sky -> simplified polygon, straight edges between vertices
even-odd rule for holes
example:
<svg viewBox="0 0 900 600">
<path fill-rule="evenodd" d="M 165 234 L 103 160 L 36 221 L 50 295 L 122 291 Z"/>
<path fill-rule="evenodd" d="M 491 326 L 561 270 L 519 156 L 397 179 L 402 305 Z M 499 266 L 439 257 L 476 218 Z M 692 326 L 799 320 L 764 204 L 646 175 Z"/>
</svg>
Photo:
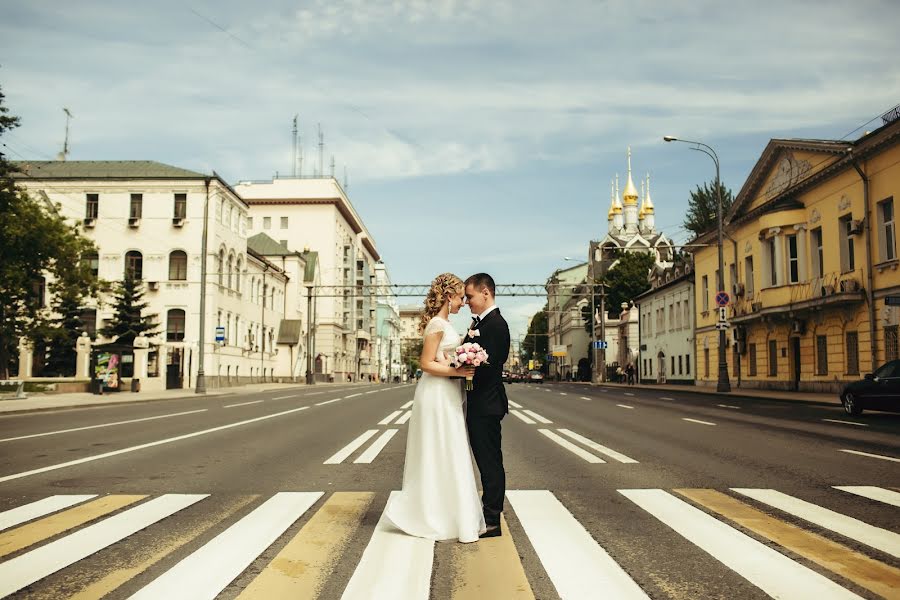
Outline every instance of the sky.
<svg viewBox="0 0 900 600">
<path fill-rule="evenodd" d="M 682 224 L 690 190 L 715 178 L 714 163 L 685 144 L 664 144 L 663 134 L 704 141 L 719 154 L 723 181 L 736 194 L 770 138 L 854 139 L 880 123 L 879 115 L 900 102 L 899 37 L 900 3 L 894 0 L 734 1 L 571 0 L 561 3 L 520 0 L 311 0 L 303 2 L 161 1 L 142 3 L 42 0 L 4 3 L 0 23 L 0 85 L 11 113 L 21 117 L 22 125 L 0 141 L 12 159 L 52 160 L 62 148 L 66 106 L 72 113 L 69 160 L 152 160 L 220 175 L 228 181 L 263 180 L 292 172 L 291 120 L 298 113 L 306 176 L 317 166 L 316 127 L 324 129 L 326 174 L 333 154 L 339 181 L 347 170 L 348 195 L 372 235 L 395 284 L 426 284 L 439 272 L 490 272 L 498 283 L 544 283 L 554 270 L 574 265 L 563 257 L 586 258 L 589 241 L 606 235 L 611 178 L 626 175 L 626 147 L 631 147 L 635 182 L 650 173 L 657 227 L 678 243 L 688 239 Z M 516 339 L 545 299 L 499 297 L 498 302 Z"/>
</svg>

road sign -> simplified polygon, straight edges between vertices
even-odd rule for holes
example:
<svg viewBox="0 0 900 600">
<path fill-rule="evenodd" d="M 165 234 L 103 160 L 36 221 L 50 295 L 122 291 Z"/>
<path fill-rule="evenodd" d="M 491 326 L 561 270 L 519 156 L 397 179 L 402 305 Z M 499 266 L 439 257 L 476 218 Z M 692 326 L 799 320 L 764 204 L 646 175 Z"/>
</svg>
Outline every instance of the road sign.
<svg viewBox="0 0 900 600">
<path fill-rule="evenodd" d="M 225 326 L 217 326 L 215 332 L 215 342 L 225 342 Z"/>
<path fill-rule="evenodd" d="M 724 306 L 720 306 L 719 309 L 719 316 L 718 321 L 721 322 L 726 322 L 727 320 L 727 308 Z"/>
<path fill-rule="evenodd" d="M 563 357 L 567 356 L 567 345 L 553 345 L 551 349 L 552 356 L 557 357 Z"/>
<path fill-rule="evenodd" d="M 726 321 L 720 321 L 715 324 L 715 328 L 718 330 L 727 330 L 730 326 L 730 324 Z"/>
<path fill-rule="evenodd" d="M 593 343 L 593 349 L 607 349 L 608 347 L 608 343 L 607 341 L 599 340 L 595 340 Z"/>
<path fill-rule="evenodd" d="M 730 303 L 730 299 L 729 294 L 725 291 L 718 291 L 715 297 L 715 302 L 717 306 L 721 307 L 725 307 Z"/>
</svg>

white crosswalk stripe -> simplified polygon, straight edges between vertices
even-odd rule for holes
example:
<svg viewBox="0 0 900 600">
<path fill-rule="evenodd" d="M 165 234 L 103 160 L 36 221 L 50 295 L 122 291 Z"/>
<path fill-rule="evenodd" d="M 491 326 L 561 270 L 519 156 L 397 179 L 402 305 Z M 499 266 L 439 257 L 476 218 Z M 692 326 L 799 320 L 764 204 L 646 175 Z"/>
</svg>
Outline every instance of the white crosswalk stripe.
<svg viewBox="0 0 900 600">
<path fill-rule="evenodd" d="M 446 576 L 448 567 L 435 561 L 434 541 L 408 536 L 393 527 L 381 512 L 376 521 L 370 511 L 384 504 L 372 503 L 373 493 L 279 492 L 253 500 L 256 508 L 232 518 L 233 513 L 223 513 L 221 531 L 176 563 L 161 569 L 154 562 L 140 563 L 118 586 L 145 572 L 142 589 L 131 589 L 132 598 L 165 600 L 215 598 L 224 592 L 230 598 L 240 593 L 239 588 L 260 580 L 260 586 L 239 597 L 282 597 L 266 587 L 288 590 L 307 576 L 319 586 L 342 560 L 347 583 L 339 582 L 345 600 L 387 598 L 433 598 L 432 582 Z M 560 598 L 596 598 L 599 589 L 604 597 L 646 599 L 650 593 L 629 576 L 645 560 L 652 569 L 658 532 L 647 538 L 649 521 L 660 522 L 670 530 L 667 535 L 687 541 L 772 598 L 828 600 L 860 597 L 843 586 L 848 579 L 866 588 L 850 572 L 815 572 L 779 545 L 784 541 L 760 542 L 733 525 L 739 513 L 728 505 L 757 510 L 730 495 L 730 502 L 714 508 L 712 490 L 674 490 L 707 510 L 707 513 L 664 489 L 622 489 L 617 491 L 637 507 L 633 524 L 625 535 L 653 544 L 644 556 L 627 556 L 628 563 L 619 563 L 605 546 L 604 532 L 594 533 L 550 490 L 508 490 L 506 520 L 518 520 L 517 529 L 504 526 L 504 536 L 513 536 L 515 544 L 489 546 L 508 559 L 529 568 L 521 549 L 536 557 Z M 208 494 L 164 494 L 66 533 L 0 563 L 0 596 L 26 589 L 46 597 L 41 580 L 117 543 L 130 543 L 128 538 L 142 531 L 146 534 L 164 536 L 161 521 L 210 496 Z M 890 536 L 877 538 L 877 529 L 828 509 L 770 489 L 735 488 L 733 492 L 799 517 L 820 527 L 891 553 Z M 97 497 L 92 494 L 58 495 L 25 503 L 0 514 L 10 533 L 54 517 L 53 513 Z M 876 486 L 838 486 L 828 492 L 835 498 L 844 492 L 896 507 L 898 492 Z M 900 586 L 900 569 L 866 557 L 882 590 Z M 347 537 L 330 540 L 339 529 L 345 537 L 357 530 L 362 555 L 351 552 L 344 555 Z M 273 547 L 284 548 L 293 535 L 297 549 L 275 557 Z M 558 430 L 581 444 L 592 441 L 569 430 Z M 331 565 L 312 576 L 303 565 Z M 294 534 L 291 526 L 311 512 L 310 519 Z M 833 543 L 824 538 L 820 550 L 826 554 Z M 516 581 L 517 590 L 529 585 L 524 577 Z M 67 580 L 76 593 L 82 580 Z M 508 575 L 486 570 L 492 579 Z M 373 445 L 391 438 L 387 431 Z M 306 579 L 303 589 L 317 589 Z M 465 547 L 481 550 L 481 543 Z"/>
</svg>

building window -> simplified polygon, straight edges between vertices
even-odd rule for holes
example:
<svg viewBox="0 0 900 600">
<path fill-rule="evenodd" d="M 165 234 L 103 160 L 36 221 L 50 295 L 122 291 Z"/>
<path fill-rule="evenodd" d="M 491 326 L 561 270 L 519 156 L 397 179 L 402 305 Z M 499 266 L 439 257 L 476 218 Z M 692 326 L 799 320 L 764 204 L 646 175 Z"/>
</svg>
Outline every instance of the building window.
<svg viewBox="0 0 900 600">
<path fill-rule="evenodd" d="M 187 279 L 187 254 L 183 251 L 177 250 L 170 253 L 169 262 L 169 280 L 174 281 L 182 281 Z"/>
<path fill-rule="evenodd" d="M 880 255 L 882 261 L 894 260 L 897 256 L 896 251 L 896 236 L 894 219 L 893 202 L 893 198 L 888 198 L 878 204 L 878 216 L 880 235 L 879 243 Z"/>
<path fill-rule="evenodd" d="M 828 375 L 827 337 L 826 335 L 816 335 L 816 375 Z"/>
<path fill-rule="evenodd" d="M 847 215 L 839 219 L 839 238 L 841 258 L 841 272 L 849 272 L 855 270 L 855 257 L 853 237 L 849 233 L 851 229 L 852 221 L 852 215 Z"/>
<path fill-rule="evenodd" d="M 847 374 L 855 375 L 859 375 L 859 355 L 858 332 L 846 332 Z"/>
<path fill-rule="evenodd" d="M 900 333 L 898 325 L 893 325 L 884 327 L 885 349 L 885 356 L 886 362 L 900 358 L 900 348 L 898 348 L 898 333 Z"/>
<path fill-rule="evenodd" d="M 757 348 L 756 343 L 748 343 L 748 376 L 757 376 Z"/>
<path fill-rule="evenodd" d="M 768 376 L 777 376 L 777 344 L 776 340 L 769 340 L 768 345 Z"/>
<path fill-rule="evenodd" d="M 167 314 L 167 327 L 166 340 L 169 342 L 179 342 L 184 340 L 185 332 L 185 311 L 182 309 L 170 309 Z"/>
<path fill-rule="evenodd" d="M 96 329 L 97 313 L 96 309 L 83 309 L 79 316 L 82 324 L 81 331 L 87 333 L 90 338 L 92 339 L 96 338 Z"/>
<path fill-rule="evenodd" d="M 236 291 L 240 293 L 241 291 L 241 287 L 242 271 L 243 267 L 242 262 L 242 258 L 238 257 L 236 265 L 235 282 L 236 287 Z"/>
<path fill-rule="evenodd" d="M 99 255 L 95 252 L 94 252 L 84 254 L 82 259 L 85 265 L 87 265 L 90 270 L 92 278 L 98 278 L 99 274 Z"/>
<path fill-rule="evenodd" d="M 788 267 L 789 283 L 799 283 L 800 278 L 799 273 L 799 260 L 798 243 L 797 234 L 786 236 L 788 248 Z"/>
<path fill-rule="evenodd" d="M 125 256 L 125 277 L 137 280 L 143 280 L 142 265 L 142 254 L 138 251 L 128 251 Z"/>
<path fill-rule="evenodd" d="M 769 278 L 769 282 L 770 286 L 778 286 L 778 272 L 777 267 L 775 245 L 776 241 L 775 238 L 770 238 L 765 241 L 765 247 L 767 251 L 768 258 Z"/>
<path fill-rule="evenodd" d="M 271 229 L 271 217 L 264 217 L 263 220 L 263 229 L 267 230 Z"/>
<path fill-rule="evenodd" d="M 737 281 L 736 268 L 736 264 L 732 263 L 729 267 L 730 286 L 732 297 L 736 297 Z"/>
<path fill-rule="evenodd" d="M 220 250 L 219 254 L 217 256 L 216 264 L 217 282 L 219 286 L 223 286 L 224 268 L 224 250 Z"/>
<path fill-rule="evenodd" d="M 748 296 L 753 294 L 754 286 L 754 280 L 753 259 L 751 255 L 744 258 L 745 274 L 745 291 Z"/>
<path fill-rule="evenodd" d="M 178 219 L 186 219 L 187 193 L 176 193 L 174 196 L 174 207 L 173 218 Z"/>
<path fill-rule="evenodd" d="M 234 255 L 229 255 L 227 262 L 227 288 L 232 290 L 233 281 L 234 259 Z"/>
<path fill-rule="evenodd" d="M 822 278 L 824 275 L 824 262 L 823 243 L 822 230 L 820 226 L 819 228 L 812 229 L 811 234 L 813 273 L 816 278 Z"/>
<path fill-rule="evenodd" d="M 678 359 L 678 374 L 681 375 L 683 374 L 683 356 L 679 354 Z"/>
<path fill-rule="evenodd" d="M 97 219 L 99 214 L 99 194 L 95 193 L 88 193 L 86 196 L 86 207 L 85 218 L 90 219 Z"/>
<path fill-rule="evenodd" d="M 685 372 L 688 375 L 692 374 L 691 373 L 691 366 L 690 355 L 688 354 L 686 355 L 685 356 L 685 367 L 686 365 Z"/>
<path fill-rule="evenodd" d="M 281 217 L 280 220 L 280 228 L 283 229 L 288 229 L 288 217 Z"/>
<path fill-rule="evenodd" d="M 709 293 L 708 276 L 704 275 L 702 278 L 702 304 L 703 312 L 708 312 L 709 308 Z"/>
<path fill-rule="evenodd" d="M 704 348 L 704 368 L 705 378 L 709 380 L 710 374 L 710 353 L 709 348 Z"/>
<path fill-rule="evenodd" d="M 668 324 L 670 332 L 675 329 L 675 319 L 674 304 L 669 303 L 669 322 Z"/>
<path fill-rule="evenodd" d="M 670 372 L 673 376 L 675 373 L 675 356 L 673 355 L 669 358 L 671 358 L 671 370 Z"/>
<path fill-rule="evenodd" d="M 134 193 L 130 195 L 130 207 L 129 218 L 134 219 L 140 219 L 142 215 L 142 194 L 138 193 Z"/>
<path fill-rule="evenodd" d="M 684 328 L 691 328 L 689 301 L 685 300 L 683 304 L 683 311 L 684 309 L 683 318 Z"/>
</svg>

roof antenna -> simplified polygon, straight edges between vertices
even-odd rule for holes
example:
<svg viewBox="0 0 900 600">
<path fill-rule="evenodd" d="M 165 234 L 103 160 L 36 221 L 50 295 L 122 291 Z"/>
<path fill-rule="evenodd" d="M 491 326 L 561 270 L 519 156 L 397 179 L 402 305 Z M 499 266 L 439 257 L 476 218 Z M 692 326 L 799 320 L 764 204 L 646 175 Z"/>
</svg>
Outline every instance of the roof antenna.
<svg viewBox="0 0 900 600">
<path fill-rule="evenodd" d="M 292 140 L 293 147 L 292 150 L 292 167 L 293 177 L 297 177 L 297 171 L 298 155 L 297 151 L 298 147 L 298 116 L 296 113 L 293 119 Z"/>
<path fill-rule="evenodd" d="M 331 157 L 330 170 L 330 174 L 331 178 L 335 179 L 335 159 L 333 154 Z"/>
<path fill-rule="evenodd" d="M 69 109 L 64 107 L 63 110 L 66 115 L 66 122 L 65 131 L 64 146 L 62 152 L 58 153 L 57 159 L 61 161 L 66 161 L 69 151 L 68 143 L 69 131 L 69 126 L 70 120 L 73 116 Z"/>
<path fill-rule="evenodd" d="M 318 125 L 319 153 L 319 166 L 318 177 L 324 177 L 324 135 L 321 126 L 321 122 Z"/>
</svg>

